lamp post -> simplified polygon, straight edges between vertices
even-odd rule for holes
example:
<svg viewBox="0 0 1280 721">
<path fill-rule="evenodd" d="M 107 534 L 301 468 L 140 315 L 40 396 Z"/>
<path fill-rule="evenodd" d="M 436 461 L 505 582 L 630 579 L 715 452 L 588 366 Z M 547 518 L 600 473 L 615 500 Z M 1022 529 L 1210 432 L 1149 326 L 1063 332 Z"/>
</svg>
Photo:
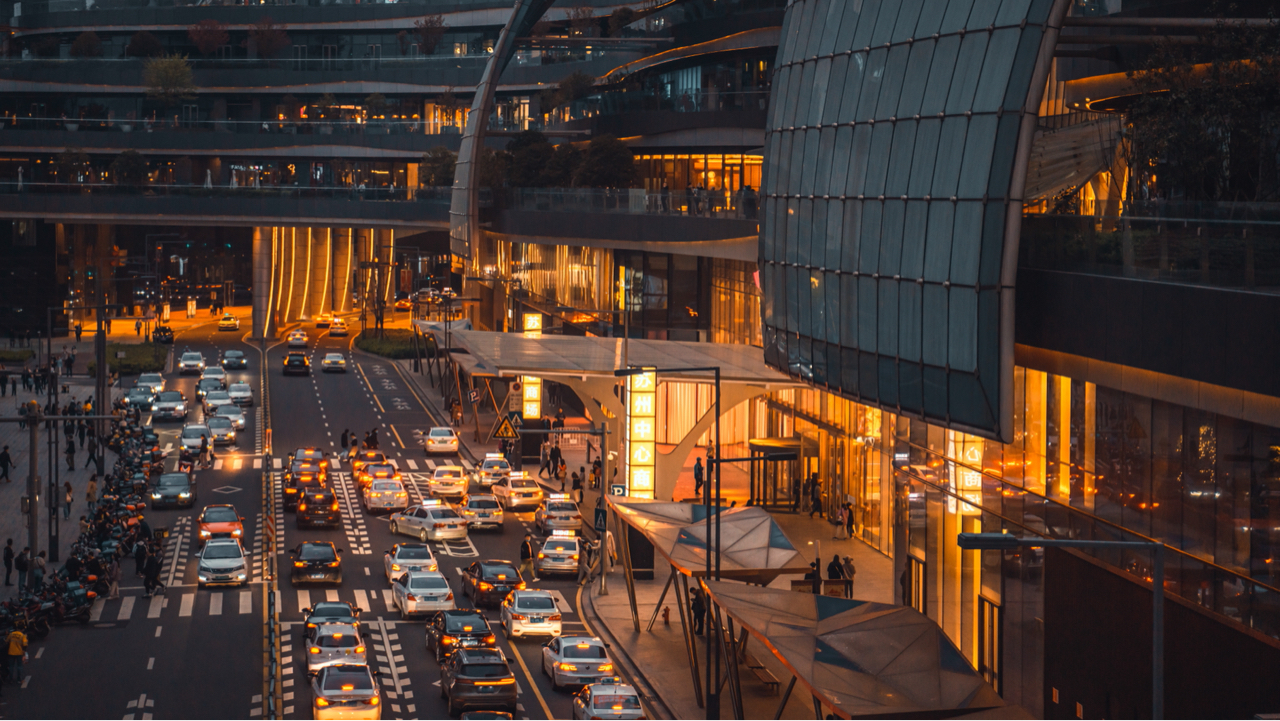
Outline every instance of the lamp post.
<svg viewBox="0 0 1280 721">
<path fill-rule="evenodd" d="M 1148 550 L 1152 552 L 1153 569 L 1152 577 L 1152 719 L 1164 719 L 1164 556 L 1165 546 L 1164 542 L 1132 541 L 1109 541 L 1035 538 L 1018 537 L 1007 533 L 960 533 L 957 537 L 957 545 L 964 550 L 1012 550 L 1020 548 L 1051 547 L 1090 549 L 1098 548 Z"/>
</svg>

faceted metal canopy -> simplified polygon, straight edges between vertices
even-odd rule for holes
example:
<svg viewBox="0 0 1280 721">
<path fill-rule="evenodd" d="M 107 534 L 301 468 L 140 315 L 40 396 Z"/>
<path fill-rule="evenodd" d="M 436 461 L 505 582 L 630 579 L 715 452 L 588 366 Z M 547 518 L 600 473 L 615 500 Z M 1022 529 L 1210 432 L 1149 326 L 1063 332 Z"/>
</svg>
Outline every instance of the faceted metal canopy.
<svg viewBox="0 0 1280 721">
<path fill-rule="evenodd" d="M 847 718 L 926 714 L 930 717 L 960 716 L 984 709 L 1005 707 L 1005 703 L 931 619 L 908 607 L 749 586 L 739 583 L 703 580 L 713 602 L 775 654 L 802 683 L 840 715 Z"/>
<path fill-rule="evenodd" d="M 714 507 L 713 512 L 720 512 L 721 576 L 753 583 L 768 584 L 782 574 L 806 573 L 810 566 L 770 515 L 759 507 L 726 508 Z M 621 499 L 609 498 L 610 505 L 621 520 L 640 531 L 654 546 L 656 550 L 683 574 L 696 577 L 705 575 L 708 546 L 706 539 L 707 506 L 699 504 L 656 501 L 626 497 Z"/>
</svg>

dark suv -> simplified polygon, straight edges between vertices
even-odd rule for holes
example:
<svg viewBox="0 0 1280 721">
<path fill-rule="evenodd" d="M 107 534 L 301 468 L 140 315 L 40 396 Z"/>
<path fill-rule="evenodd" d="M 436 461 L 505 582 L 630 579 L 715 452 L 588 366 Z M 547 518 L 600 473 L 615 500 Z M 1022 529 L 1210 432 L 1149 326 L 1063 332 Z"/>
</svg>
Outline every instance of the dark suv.
<svg viewBox="0 0 1280 721">
<path fill-rule="evenodd" d="M 308 355 L 303 352 L 289 352 L 284 359 L 283 364 L 283 375 L 289 375 L 291 374 L 310 375 L 310 360 Z"/>
<path fill-rule="evenodd" d="M 300 496 L 309 489 L 322 489 L 327 488 L 324 475 L 318 465 L 304 461 L 300 461 L 292 464 L 283 479 L 284 505 L 286 511 L 293 511 L 297 508 Z"/>
<path fill-rule="evenodd" d="M 496 637 L 493 633 L 485 616 L 477 609 L 454 609 L 441 612 L 434 617 L 426 627 L 426 645 L 429 650 L 433 650 L 437 661 L 442 661 L 461 649 L 496 647 Z"/>
<path fill-rule="evenodd" d="M 291 562 L 291 583 L 296 586 L 301 583 L 331 583 L 342 585 L 342 573 L 340 563 L 340 551 L 330 542 L 311 541 L 302 543 L 290 552 Z"/>
<path fill-rule="evenodd" d="M 338 501 L 332 491 L 322 487 L 314 487 L 307 485 L 304 492 L 299 493 L 296 511 L 296 524 L 298 528 L 313 526 L 320 526 L 331 527 L 339 525 L 341 521 L 341 514 Z"/>
<path fill-rule="evenodd" d="M 442 664 L 440 682 L 443 694 L 447 700 L 450 715 L 455 715 L 466 709 L 477 708 L 500 708 L 513 715 L 517 712 L 517 687 L 514 675 L 500 649 L 461 649 Z"/>
<path fill-rule="evenodd" d="M 524 589 L 526 585 L 513 564 L 505 560 L 486 560 L 474 562 L 463 571 L 462 579 L 463 589 L 478 606 L 487 604 L 496 605 L 502 602 L 511 591 Z"/>
</svg>

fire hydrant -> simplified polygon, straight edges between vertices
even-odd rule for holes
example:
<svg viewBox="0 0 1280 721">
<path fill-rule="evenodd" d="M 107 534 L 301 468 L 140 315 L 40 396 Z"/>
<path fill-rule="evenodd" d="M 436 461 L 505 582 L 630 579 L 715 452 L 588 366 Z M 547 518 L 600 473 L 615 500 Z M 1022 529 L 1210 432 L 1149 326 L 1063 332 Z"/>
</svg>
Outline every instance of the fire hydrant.
<svg viewBox="0 0 1280 721">
<path fill-rule="evenodd" d="M 669 606 L 664 606 L 662 612 L 663 621 L 665 626 L 670 626 L 670 610 Z"/>
</svg>

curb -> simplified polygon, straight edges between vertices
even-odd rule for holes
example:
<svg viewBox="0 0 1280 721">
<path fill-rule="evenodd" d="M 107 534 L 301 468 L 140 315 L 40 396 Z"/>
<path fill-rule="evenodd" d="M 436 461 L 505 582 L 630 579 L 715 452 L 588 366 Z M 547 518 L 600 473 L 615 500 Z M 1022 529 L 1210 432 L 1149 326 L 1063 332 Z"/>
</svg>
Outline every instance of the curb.
<svg viewBox="0 0 1280 721">
<path fill-rule="evenodd" d="M 625 648 L 595 611 L 591 600 L 595 594 L 594 589 L 584 594 L 580 591 L 578 595 L 580 614 L 592 635 L 601 637 L 606 643 L 611 658 L 622 667 L 625 674 L 633 683 L 640 695 L 650 707 L 653 718 L 670 719 L 677 719 L 670 706 L 626 651 Z"/>
</svg>

